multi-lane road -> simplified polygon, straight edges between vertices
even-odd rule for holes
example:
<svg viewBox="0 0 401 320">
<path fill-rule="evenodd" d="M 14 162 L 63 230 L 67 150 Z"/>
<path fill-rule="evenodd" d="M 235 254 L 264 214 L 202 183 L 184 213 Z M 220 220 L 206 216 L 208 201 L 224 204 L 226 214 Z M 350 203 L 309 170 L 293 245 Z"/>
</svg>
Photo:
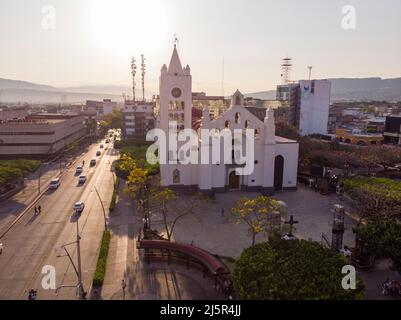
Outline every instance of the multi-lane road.
<svg viewBox="0 0 401 320">
<path fill-rule="evenodd" d="M 118 158 L 118 152 L 112 148 L 112 144 L 105 144 L 103 140 L 104 149 L 99 149 L 99 143 L 90 146 L 87 152 L 76 159 L 76 164 L 63 173 L 61 177 L 61 183 L 58 189 L 45 192 L 35 204 L 41 206 L 42 212 L 35 216 L 33 209 L 29 209 L 0 240 L 4 247 L 3 252 L 0 256 L 0 299 L 27 299 L 29 289 L 38 289 L 38 299 L 77 299 L 75 287 L 65 287 L 57 292 L 51 289 L 43 289 L 42 284 L 43 277 L 42 270 L 44 266 L 54 266 L 56 271 L 56 286 L 77 286 L 77 278 L 74 268 L 67 257 L 57 257 L 65 253 L 60 246 L 76 241 L 77 221 L 81 240 L 81 251 L 82 269 L 84 290 L 89 292 L 97 260 L 104 224 L 104 218 L 102 202 L 108 217 L 108 208 L 112 195 L 114 180 L 114 174 L 111 168 L 112 163 Z M 81 165 L 85 161 L 83 176 L 87 175 L 87 181 L 82 185 L 78 185 L 78 177 L 75 173 L 76 166 Z M 73 204 L 78 201 L 84 201 L 85 208 L 78 220 L 73 213 Z M 77 259 L 76 247 L 74 244 L 67 247 L 75 263 Z M 97 164 L 93 167 L 89 167 L 90 159 L 97 159 Z M 96 156 L 97 150 L 101 150 L 101 156 Z M 100 200 L 95 190 L 95 186 L 99 193 Z"/>
</svg>

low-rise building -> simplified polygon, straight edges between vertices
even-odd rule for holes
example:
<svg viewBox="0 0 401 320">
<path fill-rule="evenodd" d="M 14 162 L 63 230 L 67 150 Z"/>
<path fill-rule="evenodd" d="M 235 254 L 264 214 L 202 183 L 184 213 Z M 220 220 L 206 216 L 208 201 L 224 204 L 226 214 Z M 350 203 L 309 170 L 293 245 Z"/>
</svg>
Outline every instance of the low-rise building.
<svg viewBox="0 0 401 320">
<path fill-rule="evenodd" d="M 85 136 L 86 132 L 83 116 L 74 115 L 47 114 L 37 114 L 21 119 L 4 121 L 0 123 L 0 158 L 18 158 L 22 157 L 35 158 L 44 158 L 56 153 L 68 145 Z"/>
<path fill-rule="evenodd" d="M 386 118 L 384 132 L 383 134 L 384 138 L 384 143 L 387 144 L 401 145 L 401 116 L 397 115 L 399 116 L 387 116 Z"/>
<path fill-rule="evenodd" d="M 383 141 L 383 135 L 381 134 L 374 134 L 364 133 L 361 131 L 356 129 L 352 130 L 344 128 L 338 128 L 340 129 L 336 129 L 336 141 L 352 144 L 363 146 L 372 145 L 377 145 L 382 143 Z"/>
<path fill-rule="evenodd" d="M 113 112 L 113 110 L 115 110 L 119 108 L 117 104 L 117 102 L 114 102 L 109 99 L 103 99 L 103 101 L 86 100 L 86 104 L 85 109 L 87 111 L 96 111 L 98 114 L 98 116 L 109 114 Z"/>
</svg>

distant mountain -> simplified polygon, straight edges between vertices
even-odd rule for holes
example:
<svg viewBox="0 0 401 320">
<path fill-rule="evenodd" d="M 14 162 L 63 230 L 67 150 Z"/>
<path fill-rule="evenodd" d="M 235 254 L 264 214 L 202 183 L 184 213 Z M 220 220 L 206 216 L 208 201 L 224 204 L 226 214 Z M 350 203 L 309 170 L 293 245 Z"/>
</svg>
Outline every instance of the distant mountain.
<svg viewBox="0 0 401 320">
<path fill-rule="evenodd" d="M 82 103 L 88 100 L 94 100 L 111 99 L 115 101 L 122 101 L 123 99 L 121 93 L 124 92 L 129 92 L 124 88 L 125 91 L 121 91 L 121 87 L 115 87 L 111 90 L 107 90 L 111 87 L 106 86 L 97 88 L 97 90 L 90 91 L 90 88 L 96 89 L 95 87 L 56 88 L 52 86 L 37 84 L 29 82 L 16 80 L 4 79 L 0 78 L 0 102 L 7 102 L 14 103 L 18 102 L 39 103 Z M 116 95 L 112 93 L 116 91 Z M 103 87 L 104 91 L 101 90 Z"/>
<path fill-rule="evenodd" d="M 60 89 L 47 85 L 36 84 L 34 83 L 24 81 L 7 79 L 0 78 L 0 90 L 15 89 L 20 89 L 37 90 L 52 91 L 56 91 Z"/>
<path fill-rule="evenodd" d="M 0 78 L 0 102 L 8 102 L 13 103 L 17 102 L 40 103 L 82 103 L 86 100 L 94 100 L 111 99 L 115 101 L 122 101 L 122 93 L 130 94 L 132 89 L 127 86 L 105 85 L 99 85 L 83 86 L 59 88 L 51 86 L 16 80 L 4 79 Z M 401 101 L 401 78 L 387 79 L 383 79 L 378 78 L 337 78 L 329 79 L 332 84 L 332 92 L 331 97 L 332 101 Z M 246 94 L 245 96 L 255 98 L 272 100 L 276 98 L 275 90 L 258 92 Z M 141 96 L 140 88 L 136 91 L 137 96 Z M 151 96 L 152 92 L 145 92 L 146 96 Z"/>
<path fill-rule="evenodd" d="M 102 93 L 117 95 L 122 95 L 122 93 L 130 94 L 132 92 L 132 88 L 130 88 L 127 86 L 105 85 L 98 86 L 94 85 L 89 85 L 87 86 L 81 86 L 71 87 L 59 88 L 65 91 L 71 92 L 92 93 L 97 93 L 104 94 Z M 139 94 L 139 90 L 135 90 L 138 91 Z"/>
<path fill-rule="evenodd" d="M 388 79 L 374 78 L 334 78 L 330 79 L 332 85 L 331 96 L 332 101 L 401 101 L 401 78 Z M 252 97 L 262 99 L 275 99 L 276 95 L 274 90 L 246 94 L 247 97 Z"/>
</svg>

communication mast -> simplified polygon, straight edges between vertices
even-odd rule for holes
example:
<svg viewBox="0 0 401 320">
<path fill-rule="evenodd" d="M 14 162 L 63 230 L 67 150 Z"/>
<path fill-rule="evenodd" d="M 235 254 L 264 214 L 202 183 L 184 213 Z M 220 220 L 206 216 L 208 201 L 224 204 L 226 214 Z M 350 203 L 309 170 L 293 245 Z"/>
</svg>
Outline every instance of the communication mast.
<svg viewBox="0 0 401 320">
<path fill-rule="evenodd" d="M 312 66 L 308 66 L 309 74 L 309 80 L 311 80 L 311 78 Z"/>
<path fill-rule="evenodd" d="M 136 66 L 136 61 L 134 57 L 133 56 L 131 63 L 131 67 L 132 81 L 133 98 L 133 102 L 135 102 L 135 85 L 136 87 L 135 79 L 137 67 Z"/>
<path fill-rule="evenodd" d="M 142 90 L 142 94 L 143 102 L 145 102 L 145 80 L 146 68 L 144 55 L 142 53 L 141 58 L 141 76 L 142 76 L 141 80 Z"/>
<path fill-rule="evenodd" d="M 282 60 L 281 68 L 282 70 L 281 76 L 282 80 L 282 84 L 288 84 L 292 81 L 290 80 L 291 76 L 291 71 L 292 63 L 292 59 L 288 57 L 287 57 Z"/>
</svg>

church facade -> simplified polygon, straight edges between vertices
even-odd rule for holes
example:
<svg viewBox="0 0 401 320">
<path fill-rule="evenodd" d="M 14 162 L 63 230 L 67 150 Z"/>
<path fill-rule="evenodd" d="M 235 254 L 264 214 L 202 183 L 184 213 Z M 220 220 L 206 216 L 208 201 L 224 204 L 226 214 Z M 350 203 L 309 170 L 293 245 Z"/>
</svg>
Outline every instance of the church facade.
<svg viewBox="0 0 401 320">
<path fill-rule="evenodd" d="M 174 159 L 180 159 L 180 155 L 170 150 L 167 155 L 167 163 L 160 166 L 162 185 L 174 189 L 195 189 L 208 193 L 236 190 L 251 191 L 259 191 L 266 194 L 272 194 L 276 191 L 296 189 L 297 183 L 298 153 L 298 142 L 277 136 L 276 137 L 273 110 L 267 109 L 264 121 L 262 121 L 246 109 L 244 103 L 244 97 L 238 90 L 233 94 L 230 108 L 217 118 L 210 119 L 208 110 L 203 110 L 202 115 L 201 129 L 214 129 L 217 134 L 225 129 L 233 130 L 240 129 L 244 131 L 248 129 L 254 129 L 254 139 L 253 170 L 247 174 L 238 175 L 236 170 L 239 166 L 235 162 L 227 165 L 224 161 L 192 164 L 172 163 Z M 169 66 L 163 65 L 159 81 L 159 112 L 158 127 L 168 134 L 172 121 L 177 130 L 192 129 L 192 80 L 191 71 L 189 66 L 182 67 L 176 47 L 174 49 Z M 210 159 L 212 155 L 212 146 L 210 141 L 204 141 L 198 147 L 199 159 L 205 151 Z M 167 151 L 170 143 L 178 143 L 170 141 L 167 134 Z M 220 148 L 222 160 L 224 157 L 224 147 Z"/>
</svg>

